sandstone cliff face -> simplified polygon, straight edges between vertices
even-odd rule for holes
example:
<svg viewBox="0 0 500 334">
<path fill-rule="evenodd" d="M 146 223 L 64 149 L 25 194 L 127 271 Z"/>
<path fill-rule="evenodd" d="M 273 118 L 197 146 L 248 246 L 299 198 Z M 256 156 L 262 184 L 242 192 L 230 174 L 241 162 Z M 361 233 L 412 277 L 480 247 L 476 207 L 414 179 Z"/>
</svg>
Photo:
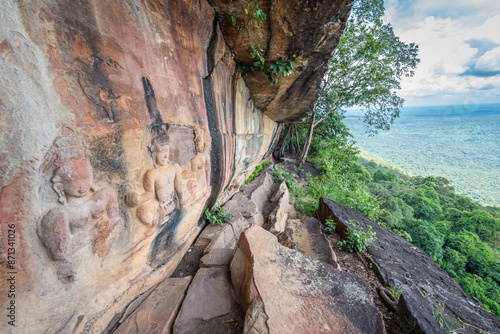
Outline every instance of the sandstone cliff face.
<svg viewBox="0 0 500 334">
<path fill-rule="evenodd" d="M 74 1 L 60 0 L 39 1 L 7 0 L 2 2 L 0 37 L 0 209 L 2 252 L 1 290 L 2 302 L 2 332 L 50 333 L 105 332 L 109 323 L 137 296 L 145 293 L 170 274 L 202 227 L 202 211 L 217 200 L 224 201 L 234 192 L 272 146 L 277 132 L 277 121 L 298 117 L 311 106 L 322 73 L 321 66 L 336 44 L 349 8 L 345 0 L 298 3 L 294 10 L 289 9 L 286 1 L 262 2 L 271 20 L 262 27 L 268 31 L 263 38 L 269 46 L 269 57 L 278 59 L 291 52 L 302 52 L 302 68 L 275 87 L 257 74 L 240 77 L 228 46 L 232 35 L 224 18 L 232 10 L 223 2 L 210 4 L 203 0 L 163 1 L 145 0 Z M 309 21 L 318 18 L 313 24 L 297 16 L 306 12 Z M 10 313 L 16 328 L 4 321 Z M 15 305 L 15 312 L 6 310 L 8 305 Z"/>
</svg>

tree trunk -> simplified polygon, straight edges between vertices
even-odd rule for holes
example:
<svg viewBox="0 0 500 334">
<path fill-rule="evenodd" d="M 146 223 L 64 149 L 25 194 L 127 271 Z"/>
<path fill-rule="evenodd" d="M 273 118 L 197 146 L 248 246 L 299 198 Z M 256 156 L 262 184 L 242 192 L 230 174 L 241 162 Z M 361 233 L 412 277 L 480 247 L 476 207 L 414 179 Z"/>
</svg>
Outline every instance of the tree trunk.
<svg viewBox="0 0 500 334">
<path fill-rule="evenodd" d="M 306 160 L 310 145 L 312 137 L 314 126 L 315 128 L 315 119 L 316 113 L 315 109 L 313 109 L 310 126 L 308 133 L 305 139 L 304 146 L 301 156 L 298 162 L 298 165 L 302 165 L 305 161 Z"/>
<path fill-rule="evenodd" d="M 288 129 L 281 143 L 281 146 L 279 152 L 279 158 L 277 159 L 282 159 L 283 155 L 284 157 L 284 152 L 286 145 L 286 141 L 291 131 L 292 124 L 290 124 Z"/>
<path fill-rule="evenodd" d="M 296 125 L 294 129 L 295 130 L 296 142 L 298 150 L 299 155 L 301 152 L 300 148 L 299 139 L 297 127 Z"/>
<path fill-rule="evenodd" d="M 291 124 L 292 131 L 291 132 L 291 137 L 290 144 L 291 152 L 289 152 L 293 155 L 297 154 L 296 153 L 295 145 L 293 139 L 294 134 L 294 130 L 293 130 L 295 126 L 295 124 Z"/>
</svg>

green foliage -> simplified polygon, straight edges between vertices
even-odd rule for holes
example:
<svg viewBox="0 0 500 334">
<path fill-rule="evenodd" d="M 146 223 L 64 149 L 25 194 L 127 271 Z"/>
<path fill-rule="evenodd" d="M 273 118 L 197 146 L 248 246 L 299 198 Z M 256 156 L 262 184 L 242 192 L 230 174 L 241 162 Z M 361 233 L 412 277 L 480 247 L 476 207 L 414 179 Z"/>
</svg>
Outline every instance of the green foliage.
<svg viewBox="0 0 500 334">
<path fill-rule="evenodd" d="M 486 270 L 492 263 L 494 259 L 492 250 L 486 243 L 482 242 L 478 236 L 474 233 L 469 231 L 463 231 L 459 233 L 451 233 L 446 239 L 446 245 L 466 256 L 467 260 L 466 268 L 467 272 L 483 276 L 486 274 Z"/>
<path fill-rule="evenodd" d="M 358 171 L 361 168 L 357 162 L 357 150 L 352 142 L 347 139 L 348 131 L 342 134 L 338 133 L 337 140 L 333 141 L 317 138 L 313 141 L 312 158 L 315 166 L 322 174 L 315 177 L 309 176 L 307 185 L 303 187 L 292 189 L 291 195 L 294 199 L 294 204 L 297 209 L 302 212 L 312 216 L 317 209 L 319 204 L 319 198 L 323 196 L 339 202 L 344 205 L 351 207 L 361 212 L 369 218 L 376 221 L 380 215 L 384 212 L 380 207 L 374 196 L 370 194 L 367 186 L 360 180 Z"/>
<path fill-rule="evenodd" d="M 237 68 L 240 71 L 256 70 L 261 71 L 268 76 L 268 81 L 273 84 L 278 85 L 278 79 L 279 75 L 283 76 L 287 76 L 291 74 L 299 63 L 299 60 L 295 54 L 290 58 L 293 60 L 282 59 L 272 62 L 267 61 L 262 53 L 263 52 L 262 48 L 256 45 L 253 45 L 251 54 L 253 59 L 253 63 L 247 64 L 240 63 Z M 244 30 L 250 22 L 254 21 L 259 26 L 263 21 L 267 19 L 267 16 L 256 1 L 255 3 L 249 3 L 245 9 L 245 14 L 247 18 L 247 21 L 241 24 L 238 29 L 240 31 Z M 238 22 L 236 14 L 232 13 L 231 17 L 232 25 L 236 26 Z"/>
<path fill-rule="evenodd" d="M 468 274 L 456 278 L 457 283 L 461 285 L 465 292 L 472 295 L 477 297 L 481 302 L 484 308 L 489 311 L 497 315 L 500 315 L 500 288 L 496 282 L 489 277 L 484 278 L 478 275 Z"/>
<path fill-rule="evenodd" d="M 361 160 L 363 167 L 373 176 L 363 178 L 368 185 L 371 193 L 377 196 L 382 208 L 390 212 L 390 214 L 380 214 L 380 220 L 393 227 L 398 226 L 394 233 L 409 233 L 414 244 L 426 252 L 447 272 L 459 283 L 466 292 L 478 298 L 486 309 L 500 316 L 500 265 L 498 251 L 499 219 L 496 208 L 483 208 L 468 198 L 455 194 L 447 179 L 433 176 L 423 177 L 419 176 L 409 177 L 394 171 L 389 171 L 372 162 Z"/>
<path fill-rule="evenodd" d="M 336 228 L 336 224 L 335 224 L 334 220 L 330 219 L 327 219 L 324 223 L 324 228 L 326 232 L 330 234 L 334 232 Z"/>
<path fill-rule="evenodd" d="M 413 243 L 427 253 L 432 258 L 436 261 L 440 259 L 442 255 L 444 240 L 443 236 L 439 233 L 431 223 L 424 220 L 412 219 L 405 221 L 404 226 L 405 230 L 410 234 Z"/>
<path fill-rule="evenodd" d="M 275 183 L 280 183 L 284 181 L 285 181 L 288 187 L 290 188 L 294 185 L 296 181 L 295 176 L 293 173 L 286 172 L 284 168 L 282 167 L 278 167 L 280 168 L 272 167 L 271 171 L 273 175 L 273 179 Z"/>
<path fill-rule="evenodd" d="M 258 165 L 255 169 L 249 176 L 245 181 L 243 184 L 247 183 L 253 180 L 259 175 L 261 170 L 262 170 L 264 166 L 270 163 L 270 162 L 271 161 L 267 160 L 262 163 L 263 164 Z"/>
<path fill-rule="evenodd" d="M 401 297 L 402 292 L 396 288 L 394 288 L 388 287 L 387 289 L 393 294 L 396 299 L 399 299 L 400 295 Z"/>
<path fill-rule="evenodd" d="M 262 53 L 262 49 L 253 44 L 252 48 L 253 50 L 251 54 L 254 62 L 250 64 L 238 64 L 238 71 L 246 71 L 250 70 L 253 71 L 258 70 L 262 72 L 268 76 L 268 81 L 273 84 L 278 85 L 278 75 L 287 76 L 293 73 L 295 66 L 299 64 L 299 60 L 294 53 L 292 57 L 293 60 L 288 61 L 280 60 L 272 62 L 268 65 L 268 63 Z"/>
<path fill-rule="evenodd" d="M 413 43 L 408 44 L 401 41 L 395 34 L 390 24 L 384 24 L 381 18 L 384 12 L 383 1 L 374 1 L 358 0 L 344 32 L 340 43 L 335 52 L 330 64 L 330 68 L 324 80 L 324 88 L 317 105 L 318 117 L 331 110 L 338 110 L 356 106 L 363 108 L 365 114 L 364 121 L 367 132 L 372 133 L 389 128 L 399 113 L 404 100 L 396 95 L 396 91 L 400 89 L 400 84 L 402 76 L 414 76 L 414 70 L 419 62 L 417 45 Z"/>
<path fill-rule="evenodd" d="M 365 232 L 356 222 L 349 221 L 345 223 L 348 226 L 347 231 L 347 239 L 340 241 L 338 244 L 342 246 L 346 246 L 350 252 L 359 252 L 367 249 L 365 248 L 373 243 L 376 239 L 376 234 L 372 231 L 372 227 L 368 224 L 368 231 Z"/>
<path fill-rule="evenodd" d="M 256 1 L 255 3 L 248 3 L 246 8 L 244 9 L 246 17 L 248 18 L 246 22 L 242 24 L 239 28 L 239 30 L 243 30 L 248 24 L 249 22 L 253 20 L 259 25 L 265 20 L 267 19 L 267 15 L 260 9 L 259 5 Z M 233 12 L 231 16 L 232 25 L 236 25 L 237 23 L 237 17 L 235 13 Z"/>
<path fill-rule="evenodd" d="M 413 240 L 410 234 L 407 232 L 403 230 L 395 229 L 391 230 L 398 235 L 403 238 L 407 241 L 411 243 Z"/>
<path fill-rule="evenodd" d="M 218 201 L 213 211 L 211 211 L 207 208 L 206 207 L 205 214 L 205 215 L 207 219 L 210 223 L 223 225 L 222 224 L 230 222 L 233 217 L 232 213 L 230 212 L 225 212 L 225 211 L 220 205 Z"/>
</svg>

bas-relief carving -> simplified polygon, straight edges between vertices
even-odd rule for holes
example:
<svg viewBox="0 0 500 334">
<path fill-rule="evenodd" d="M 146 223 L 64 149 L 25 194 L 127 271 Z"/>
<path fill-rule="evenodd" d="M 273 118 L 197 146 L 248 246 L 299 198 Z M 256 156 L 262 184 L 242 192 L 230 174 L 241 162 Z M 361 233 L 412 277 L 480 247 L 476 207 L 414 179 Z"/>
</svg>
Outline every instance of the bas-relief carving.
<svg viewBox="0 0 500 334">
<path fill-rule="evenodd" d="M 38 231 L 38 235 L 50 258 L 55 262 L 58 278 L 65 283 L 70 283 L 74 281 L 76 275 L 78 258 L 77 254 L 83 249 L 87 249 L 102 258 L 106 255 L 113 244 L 118 238 L 123 228 L 123 224 L 119 213 L 116 192 L 106 185 L 96 186 L 91 164 L 84 155 L 84 150 L 76 138 L 66 137 L 56 139 L 55 145 L 57 152 L 55 162 L 56 167 L 53 172 L 51 180 L 53 190 L 58 194 L 58 205 L 50 210 L 42 217 Z"/>
<path fill-rule="evenodd" d="M 154 168 L 147 171 L 144 176 L 142 184 L 144 189 L 143 194 L 133 191 L 129 192 L 126 196 L 126 204 L 131 208 L 137 207 L 136 212 L 137 219 L 143 224 L 151 228 L 160 226 L 169 219 L 174 210 L 178 204 L 184 205 L 184 198 L 182 190 L 182 183 L 181 167 L 176 163 L 171 162 L 169 158 L 170 152 L 169 138 L 167 134 L 163 134 L 155 137 L 152 142 L 152 152 Z"/>
<path fill-rule="evenodd" d="M 154 164 L 154 168 L 145 172 L 142 184 L 144 191 L 143 193 L 132 191 L 126 195 L 125 201 L 129 207 L 136 208 L 135 215 L 140 222 L 151 229 L 160 227 L 171 218 L 176 208 L 186 206 L 198 202 L 209 194 L 210 168 L 210 156 L 208 152 L 204 132 L 196 127 L 193 131 L 196 153 L 187 165 L 183 166 L 169 160 L 171 142 L 170 144 L 168 134 L 160 134 L 153 138 L 151 147 Z"/>
<path fill-rule="evenodd" d="M 196 149 L 196 155 L 191 160 L 189 165 L 184 169 L 183 174 L 184 178 L 187 179 L 187 187 L 188 191 L 191 196 L 192 201 L 196 202 L 209 193 L 210 187 L 209 188 L 210 180 L 210 155 L 207 149 L 206 139 L 202 130 L 198 128 L 194 128 L 193 132 Z"/>
</svg>

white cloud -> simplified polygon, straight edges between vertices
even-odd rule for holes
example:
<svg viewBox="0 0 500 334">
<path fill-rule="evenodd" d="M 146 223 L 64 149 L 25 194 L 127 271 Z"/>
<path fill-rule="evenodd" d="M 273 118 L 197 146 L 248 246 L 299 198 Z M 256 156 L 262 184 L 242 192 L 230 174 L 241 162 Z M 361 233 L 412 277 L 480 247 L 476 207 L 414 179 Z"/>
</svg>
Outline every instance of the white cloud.
<svg viewBox="0 0 500 334">
<path fill-rule="evenodd" d="M 420 48 L 419 57 L 421 61 L 413 78 L 403 78 L 401 96 L 405 98 L 411 103 L 428 103 L 424 100 L 429 96 L 429 103 L 435 103 L 441 97 L 445 100 L 461 99 L 466 100 L 484 100 L 479 102 L 491 102 L 492 98 L 500 103 L 500 75 L 487 77 L 473 76 L 472 70 L 490 72 L 500 70 L 500 47 L 494 47 L 500 45 L 500 1 L 483 0 L 474 2 L 477 7 L 475 11 L 471 9 L 471 2 L 463 0 L 443 1 L 426 0 L 410 3 L 402 0 L 398 1 L 390 0 L 386 2 L 388 10 L 385 21 L 394 25 L 395 32 L 404 42 L 416 42 Z M 486 52 L 470 45 L 470 40 L 488 41 L 494 48 Z M 470 16 L 465 15 L 469 10 Z M 477 19 L 472 21 L 471 16 Z M 445 16 L 449 12 L 451 16 Z"/>
<path fill-rule="evenodd" d="M 500 47 L 497 47 L 487 52 L 482 56 L 479 58 L 476 64 L 476 69 L 478 69 L 484 71 L 500 71 Z"/>
</svg>

